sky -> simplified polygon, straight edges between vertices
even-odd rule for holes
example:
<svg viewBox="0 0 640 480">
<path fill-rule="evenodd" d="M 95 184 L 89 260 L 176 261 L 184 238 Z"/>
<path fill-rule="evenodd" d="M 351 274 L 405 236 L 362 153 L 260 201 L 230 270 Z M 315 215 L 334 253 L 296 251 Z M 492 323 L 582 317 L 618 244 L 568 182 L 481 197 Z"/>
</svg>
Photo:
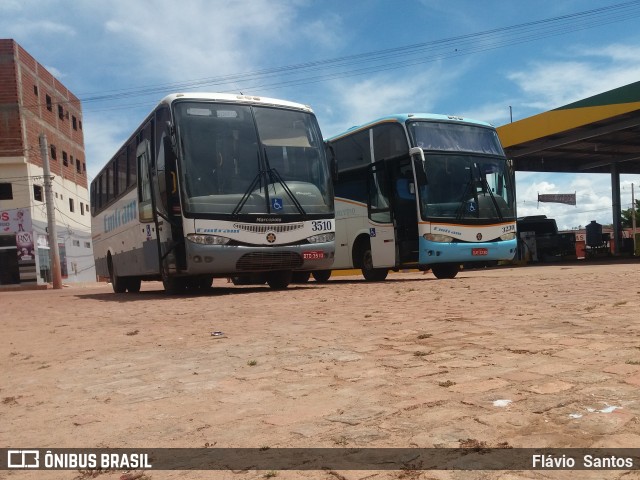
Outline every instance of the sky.
<svg viewBox="0 0 640 480">
<path fill-rule="evenodd" d="M 280 98 L 306 104 L 314 109 L 325 138 L 385 115 L 408 112 L 453 114 L 490 122 L 496 126 L 527 117 L 640 80 L 640 2 L 610 9 L 625 1 L 541 0 L 364 0 L 349 2 L 342 0 L 157 0 L 144 1 L 118 0 L 1 0 L 0 5 L 0 38 L 13 38 L 82 100 L 86 160 L 90 178 L 96 174 L 165 94 L 183 91 L 232 92 Z M 560 174 L 517 172 L 518 215 L 546 215 L 556 219 L 561 230 L 583 226 L 594 220 L 605 225 L 611 223 L 611 176 L 604 174 Z M 621 176 L 621 201 L 623 210 L 631 206 L 631 183 L 635 184 L 636 198 L 640 197 L 640 175 Z M 575 193 L 577 206 L 536 202 L 538 193 Z M 595 8 L 600 10 L 587 15 L 575 15 Z"/>
</svg>

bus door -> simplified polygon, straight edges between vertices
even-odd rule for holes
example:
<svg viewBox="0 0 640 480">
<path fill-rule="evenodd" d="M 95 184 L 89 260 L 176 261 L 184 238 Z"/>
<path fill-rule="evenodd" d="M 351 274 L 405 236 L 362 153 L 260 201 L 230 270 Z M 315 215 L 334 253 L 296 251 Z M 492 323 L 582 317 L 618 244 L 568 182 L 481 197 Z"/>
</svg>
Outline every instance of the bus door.
<svg viewBox="0 0 640 480">
<path fill-rule="evenodd" d="M 152 181 L 150 146 L 150 142 L 145 139 L 137 147 L 136 153 L 138 172 L 138 214 L 140 223 L 139 228 L 137 245 L 142 245 L 142 268 L 145 273 L 155 273 L 159 272 L 159 263 L 157 239 L 157 224 L 155 220 Z"/>
<path fill-rule="evenodd" d="M 391 206 L 389 196 L 389 183 L 384 160 L 369 165 L 367 176 L 369 231 L 373 268 L 384 267 L 394 267 L 396 263 L 396 248 L 395 231 Z"/>
<path fill-rule="evenodd" d="M 392 190 L 392 208 L 396 229 L 396 240 L 398 245 L 399 257 L 400 263 L 411 262 L 418 262 L 418 217 L 416 199 L 416 189 L 412 162 L 408 159 L 393 162 L 391 170 Z"/>
</svg>

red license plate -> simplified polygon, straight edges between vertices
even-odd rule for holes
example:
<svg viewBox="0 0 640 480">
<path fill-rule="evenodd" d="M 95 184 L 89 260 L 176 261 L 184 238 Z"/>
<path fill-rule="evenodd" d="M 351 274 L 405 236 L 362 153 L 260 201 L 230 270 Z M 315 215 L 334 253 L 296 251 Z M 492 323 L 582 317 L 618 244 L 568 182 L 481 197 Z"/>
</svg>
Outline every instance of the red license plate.
<svg viewBox="0 0 640 480">
<path fill-rule="evenodd" d="M 488 255 L 488 249 L 486 248 L 473 248 L 472 251 L 472 255 L 475 256 L 483 256 Z"/>
<path fill-rule="evenodd" d="M 324 257 L 324 252 L 322 251 L 306 251 L 308 252 L 303 252 L 303 259 L 308 260 L 312 260 L 323 259 Z"/>
</svg>

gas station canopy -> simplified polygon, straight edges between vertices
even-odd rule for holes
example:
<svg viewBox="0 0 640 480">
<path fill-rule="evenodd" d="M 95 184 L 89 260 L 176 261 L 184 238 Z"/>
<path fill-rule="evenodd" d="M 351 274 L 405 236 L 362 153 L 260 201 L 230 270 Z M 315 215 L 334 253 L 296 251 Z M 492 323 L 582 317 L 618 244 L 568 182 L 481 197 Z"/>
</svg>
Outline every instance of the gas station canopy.
<svg viewBox="0 0 640 480">
<path fill-rule="evenodd" d="M 636 82 L 540 114 L 498 127 L 498 133 L 508 158 L 512 158 L 515 171 L 582 173 L 607 173 L 611 174 L 612 198 L 612 212 L 614 236 L 614 249 L 617 254 L 622 236 L 621 228 L 620 174 L 640 174 L 640 82 Z"/>
<path fill-rule="evenodd" d="M 640 81 L 577 102 L 502 126 L 497 129 L 507 157 L 513 159 L 516 171 L 556 172 L 579 173 L 583 172 L 602 173 L 612 173 L 612 165 L 618 173 L 629 174 L 640 173 Z"/>
</svg>

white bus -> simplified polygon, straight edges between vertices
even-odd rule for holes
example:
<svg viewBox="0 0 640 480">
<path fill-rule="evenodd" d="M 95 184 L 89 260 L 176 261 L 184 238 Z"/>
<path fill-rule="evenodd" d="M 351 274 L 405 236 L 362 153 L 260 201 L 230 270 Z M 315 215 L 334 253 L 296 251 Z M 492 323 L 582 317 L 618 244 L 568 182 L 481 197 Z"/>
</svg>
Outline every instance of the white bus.
<svg viewBox="0 0 640 480">
<path fill-rule="evenodd" d="M 164 98 L 91 183 L 92 228 L 97 275 L 109 277 L 115 292 L 139 292 L 141 280 L 162 280 L 167 293 L 210 287 L 214 277 L 246 277 L 260 275 L 273 288 L 287 288 L 293 273 L 329 268 L 334 258 L 334 203 L 330 166 L 317 120 L 310 107 L 286 101 L 251 96 L 207 93 L 177 93 Z"/>
<path fill-rule="evenodd" d="M 516 230 L 514 176 L 510 162 L 506 159 L 495 129 L 489 124 L 459 117 L 428 114 L 402 114 L 389 116 L 349 130 L 326 141 L 334 151 L 338 167 L 338 177 L 334 184 L 336 199 L 336 256 L 333 269 L 361 268 L 364 278 L 371 281 L 385 280 L 388 271 L 408 268 L 431 269 L 436 278 L 455 278 L 462 264 L 512 259 L 516 251 Z M 312 274 L 319 281 L 326 281 L 330 275 L 330 269 Z"/>
</svg>

